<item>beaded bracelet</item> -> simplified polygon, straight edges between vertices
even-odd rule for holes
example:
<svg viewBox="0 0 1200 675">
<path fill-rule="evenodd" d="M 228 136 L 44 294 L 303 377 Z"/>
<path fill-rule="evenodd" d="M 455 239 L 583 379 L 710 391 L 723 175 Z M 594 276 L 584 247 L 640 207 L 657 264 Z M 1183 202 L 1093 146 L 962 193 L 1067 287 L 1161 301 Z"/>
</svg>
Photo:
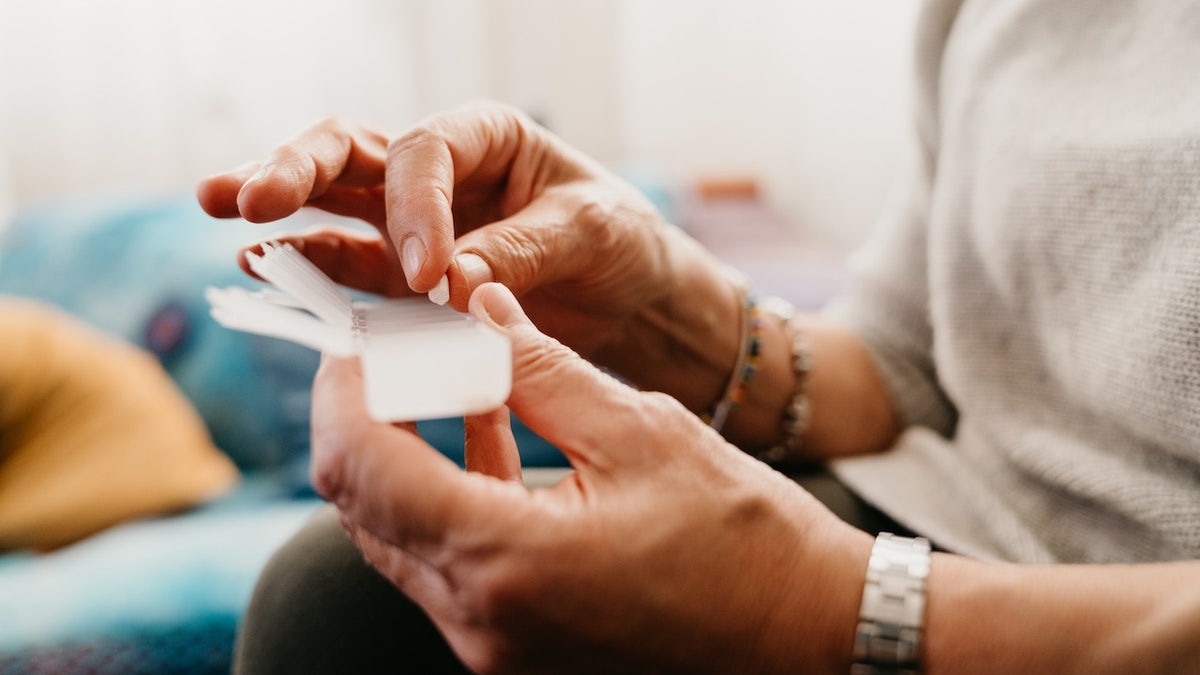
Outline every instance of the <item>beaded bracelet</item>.
<svg viewBox="0 0 1200 675">
<path fill-rule="evenodd" d="M 714 407 L 712 413 L 703 415 L 702 419 L 719 433 L 733 409 L 744 400 L 748 386 L 758 369 L 761 352 L 761 338 L 762 318 L 756 295 L 748 291 L 744 296 L 739 353 L 730 380 L 721 399 Z"/>
<path fill-rule="evenodd" d="M 806 391 L 807 378 L 812 366 L 812 356 L 808 339 L 798 320 L 793 306 L 779 298 L 768 298 L 764 303 L 767 311 L 779 317 L 790 345 L 791 363 L 794 380 L 793 389 L 784 413 L 782 423 L 782 439 L 780 443 L 759 453 L 759 458 L 767 462 L 778 462 L 797 454 L 801 448 L 804 435 L 808 428 L 811 416 L 811 406 Z"/>
</svg>

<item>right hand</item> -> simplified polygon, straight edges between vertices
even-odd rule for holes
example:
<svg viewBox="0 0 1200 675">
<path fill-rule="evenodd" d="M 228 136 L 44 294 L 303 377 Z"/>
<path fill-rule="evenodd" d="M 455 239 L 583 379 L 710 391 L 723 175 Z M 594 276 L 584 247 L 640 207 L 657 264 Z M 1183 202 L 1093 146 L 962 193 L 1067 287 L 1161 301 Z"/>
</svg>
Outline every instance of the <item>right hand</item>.
<svg viewBox="0 0 1200 675">
<path fill-rule="evenodd" d="M 354 359 L 325 358 L 314 382 L 312 485 L 339 509 L 343 523 L 368 562 L 424 609 L 459 657 L 477 673 L 747 672 L 847 672 L 863 577 L 872 544 L 870 537 L 846 525 L 786 477 L 734 448 L 668 396 L 637 391 L 607 376 L 535 329 L 507 289 L 493 283 L 477 290 L 470 302 L 472 315 L 509 337 L 513 363 L 512 412 L 563 452 L 575 470 L 551 487 L 527 491 L 522 484 L 519 458 L 505 410 L 466 418 L 465 472 L 418 437 L 414 426 L 370 420 L 364 408 L 361 365 Z"/>
<path fill-rule="evenodd" d="M 367 238 L 332 229 L 284 238 L 339 283 L 388 296 L 430 291 L 445 274 L 450 282 L 450 305 L 463 312 L 473 290 L 489 280 L 503 283 L 519 297 L 538 327 L 589 358 L 623 340 L 626 322 L 640 311 L 676 293 L 690 274 L 719 275 L 717 265 L 697 244 L 666 223 L 640 193 L 514 109 L 489 103 L 435 116 L 393 140 L 367 129 L 335 120 L 323 121 L 276 149 L 264 162 L 210 177 L 198 187 L 199 202 L 210 215 L 264 222 L 280 219 L 306 205 L 362 219 L 376 227 L 384 238 Z"/>
</svg>

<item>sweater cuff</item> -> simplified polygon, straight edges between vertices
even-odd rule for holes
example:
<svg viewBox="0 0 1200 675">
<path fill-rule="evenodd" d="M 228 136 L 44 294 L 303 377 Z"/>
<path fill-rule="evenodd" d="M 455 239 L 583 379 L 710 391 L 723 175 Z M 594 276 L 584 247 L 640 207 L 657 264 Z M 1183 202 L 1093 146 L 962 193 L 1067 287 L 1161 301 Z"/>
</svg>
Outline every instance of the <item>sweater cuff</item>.
<svg viewBox="0 0 1200 675">
<path fill-rule="evenodd" d="M 903 427 L 918 426 L 926 427 L 947 438 L 952 436 L 957 420 L 957 411 L 939 384 L 930 348 L 914 335 L 927 334 L 928 326 L 922 331 L 898 329 L 903 324 L 895 313 L 879 309 L 888 305 L 882 303 L 868 311 L 849 297 L 832 302 L 822 313 L 824 317 L 848 329 L 861 339 L 886 385 L 891 400 Z"/>
</svg>

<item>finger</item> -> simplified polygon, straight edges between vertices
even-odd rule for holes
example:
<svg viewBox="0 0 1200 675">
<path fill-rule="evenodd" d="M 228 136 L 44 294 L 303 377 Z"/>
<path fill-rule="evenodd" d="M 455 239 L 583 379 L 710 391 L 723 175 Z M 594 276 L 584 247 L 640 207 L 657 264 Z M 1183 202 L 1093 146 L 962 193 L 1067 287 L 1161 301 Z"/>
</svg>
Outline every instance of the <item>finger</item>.
<svg viewBox="0 0 1200 675">
<path fill-rule="evenodd" d="M 361 126 L 330 118 L 315 125 L 273 151 L 252 175 L 246 176 L 242 173 L 218 175 L 201 184 L 208 197 L 208 184 L 214 187 L 210 212 L 228 213 L 235 204 L 241 217 L 253 222 L 268 222 L 288 216 L 310 201 L 321 199 L 334 184 L 354 188 L 368 188 L 383 184 L 387 139 Z M 235 184 L 238 190 L 231 203 L 230 192 Z"/>
<path fill-rule="evenodd" d="M 665 426 L 671 426 L 671 420 L 659 417 L 664 407 L 658 398 L 644 395 L 603 373 L 571 350 L 538 331 L 525 315 L 510 291 L 501 284 L 485 284 L 472 295 L 470 305 L 471 314 L 510 337 L 513 351 L 513 383 L 508 405 L 531 429 L 563 451 L 577 470 L 595 469 L 608 474 L 635 456 L 641 447 L 652 443 L 652 436 Z"/>
<path fill-rule="evenodd" d="M 368 530 L 343 517 L 343 525 L 353 541 L 368 562 L 404 594 L 407 598 L 416 603 L 442 634 L 451 650 L 457 653 L 454 637 L 463 624 L 466 617 L 460 590 L 456 590 L 454 582 L 434 567 L 415 555 L 391 545 Z"/>
<path fill-rule="evenodd" d="M 385 225 L 386 219 L 384 207 L 384 189 L 382 185 L 366 187 L 356 187 L 333 184 L 323 195 L 309 199 L 308 205 L 333 214 L 358 219 L 373 225 L 383 235 L 387 234 Z"/>
<path fill-rule="evenodd" d="M 237 196 L 243 184 L 260 169 L 260 162 L 249 162 L 229 171 L 214 175 L 201 181 L 197 187 L 196 196 L 201 208 L 211 216 L 218 218 L 231 218 L 240 217 L 237 202 Z"/>
<path fill-rule="evenodd" d="M 582 275 L 598 288 L 627 278 L 629 270 L 663 264 L 661 231 L 631 217 L 618 205 L 609 209 L 597 203 L 580 206 L 583 199 L 577 186 L 571 184 L 547 188 L 532 202 L 512 215 L 460 235 L 455 243 L 453 256 L 447 271 L 451 291 L 450 304 L 465 312 L 470 294 L 482 284 L 494 281 L 506 285 L 518 298 L 539 287 L 563 281 L 578 282 Z M 574 296 L 583 301 L 587 287 L 576 283 L 572 287 Z M 633 195 L 619 197 L 633 204 L 640 197 Z"/>
<path fill-rule="evenodd" d="M 442 542 L 449 532 L 469 528 L 505 526 L 500 515 L 518 512 L 522 508 L 510 483 L 463 472 L 460 468 L 409 430 L 373 420 L 366 414 L 361 367 L 358 359 L 344 359 L 325 356 L 314 380 L 312 407 L 312 482 L 317 491 L 339 507 L 349 518 L 389 543 L 413 550 L 424 544 Z"/>
<path fill-rule="evenodd" d="M 367 292 L 390 297 L 411 295 L 404 280 L 399 261 L 389 245 L 379 237 L 335 228 L 323 228 L 296 235 L 280 236 L 271 240 L 292 245 L 298 252 L 310 260 L 336 283 Z M 243 248 L 238 254 L 238 262 L 244 271 L 257 278 L 245 258 L 246 251 L 262 255 L 262 243 Z"/>
<path fill-rule="evenodd" d="M 501 408 L 481 415 L 467 416 L 464 420 L 465 432 L 464 455 L 467 470 L 485 474 L 504 480 L 521 482 L 521 467 L 518 449 L 511 430 L 509 411 L 507 407 Z"/>
<path fill-rule="evenodd" d="M 339 513 L 341 524 L 366 561 L 413 600 L 424 607 L 443 605 L 447 588 L 445 578 L 418 557 L 381 539 L 349 518 L 345 513 Z"/>
<path fill-rule="evenodd" d="M 476 288 L 493 281 L 503 284 L 516 295 L 522 295 L 529 290 L 560 280 L 576 269 L 587 266 L 588 251 L 579 249 L 596 245 L 576 232 L 567 232 L 571 225 L 567 216 L 552 198 L 529 207 L 509 218 L 489 224 L 459 237 L 455 243 L 455 252 L 447 270 L 451 305 L 464 312 L 470 297 Z"/>
<path fill-rule="evenodd" d="M 433 118 L 393 142 L 388 150 L 386 207 L 388 234 L 401 254 L 410 287 L 417 291 L 428 291 L 441 279 L 449 264 L 455 238 L 452 204 L 456 187 L 468 179 L 479 185 L 503 186 L 503 192 L 496 195 L 500 210 L 510 213 L 526 203 L 534 187 L 528 157 L 538 154 L 534 149 L 540 136 L 535 125 L 515 109 L 498 106 L 465 109 Z"/>
</svg>

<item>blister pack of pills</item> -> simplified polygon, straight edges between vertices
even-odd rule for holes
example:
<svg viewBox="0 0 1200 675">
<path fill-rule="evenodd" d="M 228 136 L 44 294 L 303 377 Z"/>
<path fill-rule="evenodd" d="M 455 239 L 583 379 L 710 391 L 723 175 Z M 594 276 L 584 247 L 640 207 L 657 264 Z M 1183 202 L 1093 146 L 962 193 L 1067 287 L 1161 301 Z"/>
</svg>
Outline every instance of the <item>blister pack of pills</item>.
<svg viewBox="0 0 1200 675">
<path fill-rule="evenodd" d="M 369 302 L 355 301 L 317 267 L 288 244 L 263 244 L 262 255 L 246 254 L 251 270 L 274 286 L 257 291 L 236 287 L 206 289 L 213 319 L 226 328 L 283 339 L 338 356 L 360 356 L 362 364 L 367 412 L 380 421 L 413 421 L 475 414 L 498 408 L 507 399 L 511 386 L 511 349 L 508 339 L 488 326 L 450 308 L 436 305 L 424 297 Z"/>
</svg>

